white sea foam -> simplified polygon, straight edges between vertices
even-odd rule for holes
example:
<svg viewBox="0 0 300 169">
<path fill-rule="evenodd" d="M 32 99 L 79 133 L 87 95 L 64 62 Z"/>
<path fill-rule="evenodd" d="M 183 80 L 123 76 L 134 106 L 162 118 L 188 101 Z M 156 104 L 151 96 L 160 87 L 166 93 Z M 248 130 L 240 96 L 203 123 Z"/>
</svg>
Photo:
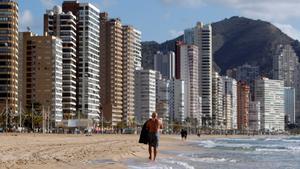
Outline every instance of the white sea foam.
<svg viewBox="0 0 300 169">
<path fill-rule="evenodd" d="M 284 139 L 281 141 L 292 143 L 300 143 L 300 140 L 292 139 Z"/>
<path fill-rule="evenodd" d="M 199 146 L 202 146 L 206 148 L 212 148 L 217 146 L 215 142 L 211 140 L 204 140 L 199 142 Z"/>
<path fill-rule="evenodd" d="M 227 162 L 236 163 L 237 161 L 238 160 L 231 159 L 221 158 L 207 157 L 204 157 L 200 158 L 189 158 L 189 160 L 196 162 L 201 162 L 212 163 L 221 162 L 219 163 L 223 162 Z"/>
<path fill-rule="evenodd" d="M 200 141 L 198 145 L 206 148 L 224 147 L 231 148 L 239 148 L 248 149 L 252 147 L 253 147 L 253 145 L 244 143 L 235 143 L 219 142 L 215 142 L 211 140 L 203 140 L 205 141 Z"/>
<path fill-rule="evenodd" d="M 263 141 L 282 141 L 284 139 L 282 138 L 267 138 Z"/>
<path fill-rule="evenodd" d="M 261 148 L 256 148 L 255 151 L 262 152 L 285 152 L 289 150 L 286 149 L 275 149 Z"/>
<path fill-rule="evenodd" d="M 194 169 L 194 167 L 185 162 L 177 160 L 171 159 L 173 158 L 169 158 L 167 159 L 159 159 L 158 161 L 146 163 L 138 164 L 132 164 L 128 166 L 128 168 L 133 169 Z"/>
<path fill-rule="evenodd" d="M 176 161 L 172 159 L 162 159 L 163 162 L 170 164 L 175 164 L 176 166 L 180 166 L 180 168 L 189 169 L 194 169 L 194 167 L 185 162 L 180 161 Z"/>
</svg>

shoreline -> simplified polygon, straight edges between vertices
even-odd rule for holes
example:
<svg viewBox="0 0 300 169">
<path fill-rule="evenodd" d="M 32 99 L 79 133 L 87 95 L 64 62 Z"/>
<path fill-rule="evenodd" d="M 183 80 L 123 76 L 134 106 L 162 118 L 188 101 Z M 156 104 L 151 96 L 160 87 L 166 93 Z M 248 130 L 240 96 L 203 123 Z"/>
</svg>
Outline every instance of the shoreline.
<svg viewBox="0 0 300 169">
<path fill-rule="evenodd" d="M 151 161 L 148 158 L 148 146 L 143 144 L 138 143 L 139 135 L 127 135 L 123 134 L 95 135 L 90 136 L 80 135 L 52 134 L 11 134 L 0 134 L 0 169 L 15 169 L 24 168 L 37 169 L 41 168 L 46 169 L 50 169 L 54 168 L 59 169 L 67 169 L 82 168 L 87 169 L 102 168 L 106 169 L 121 168 L 127 168 L 128 161 L 141 161 L 146 163 Z M 165 158 L 172 158 L 173 154 L 160 153 L 172 150 L 185 151 L 193 150 L 193 146 L 187 146 L 194 141 L 221 138 L 253 138 L 253 136 L 241 135 L 201 135 L 200 138 L 194 135 L 188 135 L 187 141 L 181 141 L 181 137 L 178 135 L 161 135 L 159 150 L 159 153 L 156 159 Z M 269 135 L 265 136 L 254 136 L 255 138 L 260 137 L 280 137 L 278 136 Z"/>
</svg>

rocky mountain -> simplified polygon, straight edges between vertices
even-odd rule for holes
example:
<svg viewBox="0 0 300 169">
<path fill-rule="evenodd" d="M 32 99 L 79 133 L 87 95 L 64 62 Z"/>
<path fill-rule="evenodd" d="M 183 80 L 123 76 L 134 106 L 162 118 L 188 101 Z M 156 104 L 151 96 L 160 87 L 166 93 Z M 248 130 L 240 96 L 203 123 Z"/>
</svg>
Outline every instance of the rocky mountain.
<svg viewBox="0 0 300 169">
<path fill-rule="evenodd" d="M 259 20 L 254 20 L 242 17 L 236 17 L 236 16 L 212 24 L 213 32 L 213 55 L 215 63 L 220 67 L 223 74 L 228 69 L 236 67 L 245 63 L 252 65 L 256 65 L 260 66 L 261 73 L 265 75 L 270 75 L 270 71 L 272 68 L 272 56 L 278 44 L 291 44 L 294 48 L 299 57 L 300 55 L 300 42 L 292 39 L 271 23 Z M 153 56 L 158 50 L 163 51 L 175 50 L 175 44 L 177 40 L 183 40 L 183 35 L 160 44 L 154 41 L 142 43 L 143 67 L 151 69 L 153 68 Z"/>
</svg>

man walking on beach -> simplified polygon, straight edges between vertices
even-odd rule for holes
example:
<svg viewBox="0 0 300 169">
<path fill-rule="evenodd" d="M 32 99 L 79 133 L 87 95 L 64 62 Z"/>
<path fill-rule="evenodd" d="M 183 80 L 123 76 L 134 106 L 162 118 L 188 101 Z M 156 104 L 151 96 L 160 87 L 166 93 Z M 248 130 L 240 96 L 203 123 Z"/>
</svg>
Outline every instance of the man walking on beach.
<svg viewBox="0 0 300 169">
<path fill-rule="evenodd" d="M 152 146 L 154 150 L 153 151 L 154 154 L 153 159 L 154 161 L 156 158 L 158 145 L 159 143 L 159 129 L 162 129 L 162 123 L 157 117 L 157 113 L 155 112 L 152 113 L 152 117 L 147 123 L 147 127 L 146 127 L 149 133 L 148 137 L 149 137 L 148 143 L 149 147 L 148 146 L 149 156 L 150 161 L 152 158 Z"/>
</svg>

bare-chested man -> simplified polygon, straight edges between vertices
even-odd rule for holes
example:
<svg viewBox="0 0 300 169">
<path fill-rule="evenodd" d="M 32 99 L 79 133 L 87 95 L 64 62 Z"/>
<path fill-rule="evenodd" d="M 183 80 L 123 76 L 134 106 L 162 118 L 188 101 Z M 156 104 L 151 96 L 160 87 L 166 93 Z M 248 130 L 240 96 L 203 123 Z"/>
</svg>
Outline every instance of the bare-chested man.
<svg viewBox="0 0 300 169">
<path fill-rule="evenodd" d="M 149 132 L 149 141 L 148 145 L 149 145 L 148 149 L 149 153 L 149 158 L 151 161 L 152 157 L 152 146 L 153 148 L 154 153 L 153 160 L 157 159 L 156 158 L 158 145 L 159 145 L 159 129 L 161 129 L 163 128 L 162 123 L 157 117 L 157 113 L 153 112 L 152 114 L 152 118 L 147 122 L 147 127 L 146 127 Z"/>
</svg>

